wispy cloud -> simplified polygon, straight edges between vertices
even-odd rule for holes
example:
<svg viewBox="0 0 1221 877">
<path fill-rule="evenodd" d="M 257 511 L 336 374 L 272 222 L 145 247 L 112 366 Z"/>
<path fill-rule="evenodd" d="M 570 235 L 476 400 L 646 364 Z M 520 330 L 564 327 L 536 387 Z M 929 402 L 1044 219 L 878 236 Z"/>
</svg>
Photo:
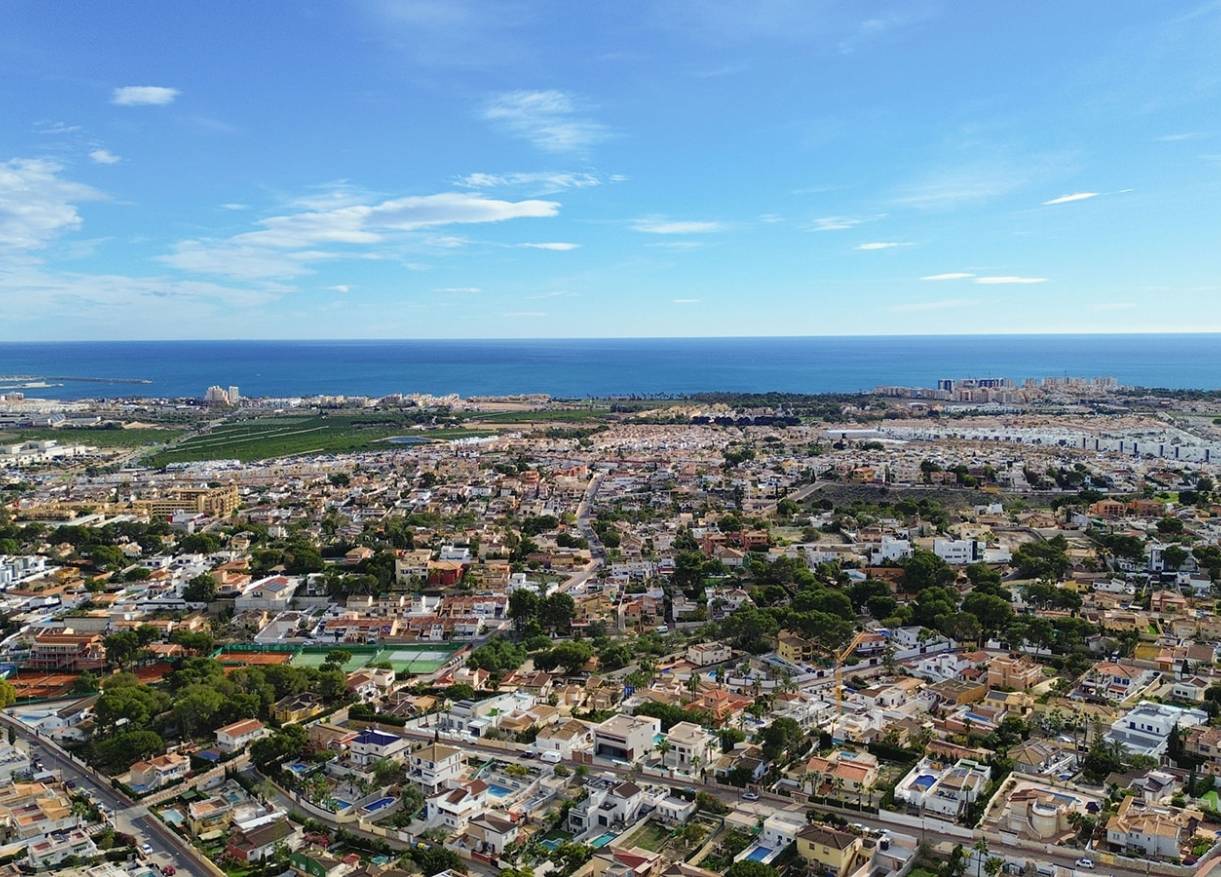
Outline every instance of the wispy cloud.
<svg viewBox="0 0 1221 877">
<path fill-rule="evenodd" d="M 122 160 L 120 156 L 104 148 L 96 148 L 89 153 L 89 157 L 94 163 L 105 165 L 113 165 L 118 163 Z"/>
<path fill-rule="evenodd" d="M 700 303 L 701 300 L 697 298 L 677 298 L 672 300 L 674 304 L 686 305 Z"/>
<path fill-rule="evenodd" d="M 465 175 L 454 181 L 458 187 L 472 189 L 510 189 L 527 191 L 532 194 L 551 194 L 572 189 L 584 189 L 600 186 L 603 180 L 593 173 L 583 172 L 567 172 L 542 171 L 538 172 L 490 173 L 477 172 Z"/>
<path fill-rule="evenodd" d="M 580 109 L 577 101 L 571 94 L 557 90 L 531 91 L 519 90 L 497 94 L 483 106 L 482 117 L 513 136 L 527 141 L 542 150 L 554 153 L 569 153 L 580 152 L 606 139 L 611 134 L 605 125 L 587 116 Z"/>
<path fill-rule="evenodd" d="M 480 287 L 469 286 L 467 287 L 443 287 L 434 289 L 433 292 L 444 294 L 476 294 L 482 291 Z"/>
<path fill-rule="evenodd" d="M 41 135 L 56 136 L 68 135 L 80 133 L 84 130 L 80 125 L 72 124 L 60 121 L 48 120 L 41 120 L 34 123 L 33 129 L 36 133 Z"/>
<path fill-rule="evenodd" d="M 950 281 L 968 279 L 976 275 L 968 272 L 946 272 L 937 274 L 923 276 L 920 279 L 924 281 Z"/>
<path fill-rule="evenodd" d="M 1084 191 L 1059 196 L 1042 202 L 1043 206 L 1049 206 L 1077 202 L 1091 199 L 1097 197 L 1100 193 L 1096 192 Z"/>
<path fill-rule="evenodd" d="M 978 304 L 978 300 L 966 298 L 954 298 L 929 301 L 904 303 L 891 306 L 889 310 L 902 313 L 945 310 L 972 306 Z"/>
<path fill-rule="evenodd" d="M 1072 164 L 1069 156 L 1044 154 L 1010 158 L 991 158 L 974 161 L 955 160 L 925 173 L 899 188 L 893 201 L 900 206 L 926 210 L 946 210 L 988 202 L 1015 193 L 1040 181 L 1062 173 Z"/>
<path fill-rule="evenodd" d="M 1169 143 L 1174 142 L 1180 142 L 1201 139 L 1208 136 L 1201 132 L 1178 132 L 1159 136 L 1154 138 L 1155 142 Z"/>
<path fill-rule="evenodd" d="M 180 93 L 178 89 L 169 87 L 157 86 L 126 86 L 114 89 L 111 102 L 116 105 L 123 106 L 156 106 L 167 105 L 175 101 Z"/>
<path fill-rule="evenodd" d="M 336 284 L 328 287 L 329 290 L 340 294 L 346 294 L 351 291 L 353 287 L 347 284 Z"/>
<path fill-rule="evenodd" d="M 818 231 L 829 231 L 848 230 L 856 227 L 869 220 L 865 218 L 841 216 L 816 218 L 811 225 L 811 230 Z"/>
<path fill-rule="evenodd" d="M 705 234 L 722 231 L 725 227 L 723 223 L 715 221 L 672 220 L 654 217 L 637 219 L 632 224 L 632 228 L 639 232 L 651 234 L 666 235 Z"/>
<path fill-rule="evenodd" d="M 1135 302 L 1125 301 L 1110 302 L 1098 303 L 1090 308 L 1095 311 L 1105 312 L 1112 311 L 1124 311 L 1134 309 L 1138 306 Z"/>
<path fill-rule="evenodd" d="M 973 282 L 977 284 L 990 285 L 1020 285 L 1039 284 L 1047 282 L 1047 278 L 1043 277 L 1012 275 L 996 275 L 992 276 L 984 276 L 976 277 Z"/>
<path fill-rule="evenodd" d="M 571 251 L 580 247 L 580 244 L 569 242 L 527 242 L 514 245 L 521 248 L 560 252 Z"/>
<path fill-rule="evenodd" d="M 521 318 L 527 319 L 534 318 L 543 318 L 547 316 L 546 312 L 538 311 L 514 311 L 505 313 L 502 315 L 506 318 L 516 319 Z"/>
<path fill-rule="evenodd" d="M 187 240 L 178 242 L 171 253 L 159 258 L 164 263 L 184 271 L 249 278 L 290 277 L 308 273 L 312 263 L 350 253 L 350 247 L 367 247 L 396 241 L 413 232 L 434 230 L 447 225 L 494 223 L 517 219 L 553 217 L 561 205 L 552 201 L 533 200 L 511 201 L 489 198 L 473 193 L 450 193 L 393 198 L 365 204 L 348 187 L 333 196 L 318 195 L 306 200 L 317 208 L 260 220 L 256 229 L 219 240 Z M 431 247 L 450 248 L 467 244 L 466 239 L 455 235 L 431 234 L 418 242 Z M 322 203 L 339 205 L 322 209 Z"/>
<path fill-rule="evenodd" d="M 61 235 L 76 229 L 83 223 L 77 207 L 80 202 L 100 200 L 105 196 L 91 187 L 65 179 L 61 175 L 63 168 L 59 163 L 44 159 L 14 159 L 0 163 L 0 254 L 5 250 L 28 251 L 42 248 Z"/>
<path fill-rule="evenodd" d="M 878 251 L 911 246 L 911 242 L 881 241 L 875 241 L 873 242 L 867 242 L 859 244 L 853 249 L 860 251 Z"/>
</svg>

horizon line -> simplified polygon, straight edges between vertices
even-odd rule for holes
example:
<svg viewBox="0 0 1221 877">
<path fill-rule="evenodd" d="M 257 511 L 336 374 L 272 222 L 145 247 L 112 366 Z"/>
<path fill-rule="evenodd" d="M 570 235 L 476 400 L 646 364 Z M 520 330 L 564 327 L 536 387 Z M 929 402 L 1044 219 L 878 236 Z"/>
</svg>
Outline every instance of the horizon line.
<svg viewBox="0 0 1221 877">
<path fill-rule="evenodd" d="M 1128 337 L 1178 336 L 1183 337 L 1221 335 L 1221 329 L 1193 330 L 1110 331 L 1100 332 L 1060 330 L 1037 332 L 960 332 L 938 333 L 854 333 L 750 335 L 621 335 L 605 336 L 593 335 L 537 336 L 453 336 L 431 337 L 395 336 L 375 337 L 327 337 L 321 336 L 274 338 L 251 336 L 215 338 L 114 338 L 100 339 L 78 338 L 34 339 L 0 339 L 0 345 L 41 344 L 198 343 L 254 342 L 263 343 L 342 342 L 511 342 L 656 340 L 671 341 L 702 340 L 786 340 L 809 339 L 954 338 Z"/>
</svg>

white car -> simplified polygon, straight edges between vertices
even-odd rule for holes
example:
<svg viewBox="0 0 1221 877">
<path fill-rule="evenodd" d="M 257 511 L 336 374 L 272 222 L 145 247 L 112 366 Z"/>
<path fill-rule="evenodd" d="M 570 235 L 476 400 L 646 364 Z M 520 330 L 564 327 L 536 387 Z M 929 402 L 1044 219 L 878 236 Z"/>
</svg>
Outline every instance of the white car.
<svg viewBox="0 0 1221 877">
<path fill-rule="evenodd" d="M 152 855 L 153 851 L 153 847 L 148 843 L 146 842 L 142 844 L 141 843 L 140 848 L 141 852 L 147 855 Z"/>
<path fill-rule="evenodd" d="M 1094 863 L 1089 857 L 1083 857 L 1076 860 L 1075 865 L 1077 868 L 1085 870 L 1092 870 L 1096 867 Z"/>
<path fill-rule="evenodd" d="M 758 801 L 759 797 L 758 793 L 751 791 L 746 791 L 741 794 L 741 799 L 745 801 L 751 802 Z"/>
</svg>

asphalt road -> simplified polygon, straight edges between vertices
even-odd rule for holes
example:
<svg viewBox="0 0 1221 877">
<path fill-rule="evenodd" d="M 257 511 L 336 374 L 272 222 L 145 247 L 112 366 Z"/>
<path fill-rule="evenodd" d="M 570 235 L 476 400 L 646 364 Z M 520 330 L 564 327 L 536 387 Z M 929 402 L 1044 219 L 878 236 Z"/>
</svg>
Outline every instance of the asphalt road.
<svg viewBox="0 0 1221 877">
<path fill-rule="evenodd" d="M 18 721 L 4 714 L 3 721 L 16 730 L 17 735 L 28 742 L 32 758 L 38 758 L 48 770 L 59 770 L 64 781 L 72 780 L 78 790 L 88 790 L 98 802 L 110 809 L 116 830 L 133 835 L 139 845 L 148 844 L 154 852 L 145 859 L 161 867 L 172 865 L 179 875 L 200 875 L 204 877 L 208 874 L 194 859 L 189 846 L 140 806 L 105 782 L 99 780 L 92 771 L 61 755 L 59 751 Z"/>
<path fill-rule="evenodd" d="M 866 812 L 853 812 L 850 806 L 841 809 L 824 807 L 765 791 L 759 793 L 759 802 L 741 801 L 739 790 L 697 781 L 637 774 L 634 770 L 603 764 L 587 764 L 573 760 L 564 760 L 564 764 L 572 770 L 582 765 L 592 773 L 613 773 L 626 779 L 654 782 L 707 792 L 727 804 L 734 804 L 763 818 L 778 809 L 800 808 L 839 815 L 848 821 L 870 828 L 912 835 L 933 845 L 946 841 L 947 837 L 937 831 L 931 819 L 929 828 L 916 828 L 899 824 Z M 1062 853 L 1034 852 L 1005 844 L 999 835 L 987 836 L 991 856 L 1010 858 L 1019 863 L 1030 861 L 1049 862 L 1071 869 L 1078 858 L 1084 855 L 1099 860 L 1096 853 L 1068 850 Z M 459 743 L 442 737 L 441 741 L 468 750 L 526 764 L 539 762 L 521 759 L 511 751 L 466 740 Z M 1150 872 L 1144 868 L 1129 868 L 1116 865 L 1100 866 L 1101 870 L 1090 872 L 1081 870 L 1080 874 L 1103 873 L 1117 877 L 1142 877 Z M 417 739 L 434 739 L 431 730 L 405 728 L 402 733 Z M 970 849 L 973 841 L 963 840 L 964 848 Z"/>
</svg>

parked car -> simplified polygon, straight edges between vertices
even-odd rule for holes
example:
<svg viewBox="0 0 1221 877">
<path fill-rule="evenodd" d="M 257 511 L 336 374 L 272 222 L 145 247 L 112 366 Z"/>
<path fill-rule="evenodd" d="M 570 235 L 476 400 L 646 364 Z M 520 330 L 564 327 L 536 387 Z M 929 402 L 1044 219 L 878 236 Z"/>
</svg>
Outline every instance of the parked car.
<svg viewBox="0 0 1221 877">
<path fill-rule="evenodd" d="M 741 800 L 753 802 L 759 800 L 759 794 L 756 792 L 750 791 L 746 791 L 741 794 Z"/>
<path fill-rule="evenodd" d="M 1094 862 L 1088 857 L 1082 857 L 1076 860 L 1075 865 L 1078 868 L 1086 870 L 1093 870 L 1095 866 Z"/>
</svg>

